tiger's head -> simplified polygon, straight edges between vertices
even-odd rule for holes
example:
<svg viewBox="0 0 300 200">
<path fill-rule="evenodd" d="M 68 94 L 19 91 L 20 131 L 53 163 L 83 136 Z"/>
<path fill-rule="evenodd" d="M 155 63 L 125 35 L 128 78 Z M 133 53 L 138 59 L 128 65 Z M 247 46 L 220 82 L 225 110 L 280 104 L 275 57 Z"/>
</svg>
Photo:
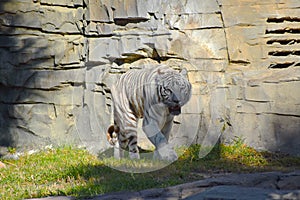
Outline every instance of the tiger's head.
<svg viewBox="0 0 300 200">
<path fill-rule="evenodd" d="M 187 71 L 185 68 L 178 72 L 172 69 L 168 68 L 169 69 L 165 70 L 158 69 L 158 75 L 156 79 L 159 97 L 160 97 L 160 101 L 165 104 L 168 108 L 169 109 L 169 113 L 173 115 L 177 115 L 181 114 L 181 107 L 188 102 L 191 96 L 191 85 L 187 77 Z"/>
</svg>

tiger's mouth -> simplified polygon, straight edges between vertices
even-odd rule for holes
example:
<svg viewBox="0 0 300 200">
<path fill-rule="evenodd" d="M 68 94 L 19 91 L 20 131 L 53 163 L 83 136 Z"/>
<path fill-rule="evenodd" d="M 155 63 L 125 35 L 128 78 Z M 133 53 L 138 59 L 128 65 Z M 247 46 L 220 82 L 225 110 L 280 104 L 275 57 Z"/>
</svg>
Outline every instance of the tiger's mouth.
<svg viewBox="0 0 300 200">
<path fill-rule="evenodd" d="M 181 107 L 178 105 L 174 106 L 167 107 L 169 108 L 169 112 L 174 115 L 178 115 L 181 114 Z"/>
</svg>

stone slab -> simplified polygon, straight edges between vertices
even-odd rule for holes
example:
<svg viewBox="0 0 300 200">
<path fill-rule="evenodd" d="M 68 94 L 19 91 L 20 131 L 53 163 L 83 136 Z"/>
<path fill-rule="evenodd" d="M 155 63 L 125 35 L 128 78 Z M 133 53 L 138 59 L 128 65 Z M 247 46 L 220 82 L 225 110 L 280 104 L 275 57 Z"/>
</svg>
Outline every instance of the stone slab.
<svg viewBox="0 0 300 200">
<path fill-rule="evenodd" d="M 299 199 L 300 197 L 300 190 L 296 191 L 284 191 L 268 189 L 264 189 L 252 187 L 230 186 L 216 186 L 204 192 L 185 198 L 185 200 L 216 200 L 214 199 L 223 200 L 253 200 L 266 199 L 270 200 L 281 199 L 285 199 L 285 197 L 290 197 L 287 199 Z"/>
<path fill-rule="evenodd" d="M 88 198 L 90 200 L 107 200 L 112 199 L 125 200 L 129 199 L 136 200 L 170 199 L 201 200 L 248 200 L 265 199 L 269 200 L 288 199 L 298 200 L 300 197 L 299 183 L 296 178 L 300 177 L 300 171 L 295 171 L 290 173 L 272 172 L 245 174 L 218 174 L 204 175 L 210 177 L 205 179 L 193 182 L 187 183 L 165 188 L 157 188 L 139 191 L 129 192 L 127 191 L 105 194 Z M 285 189 L 272 187 L 271 182 L 275 185 L 278 183 L 278 180 L 284 180 L 290 186 Z M 66 197 L 61 196 L 57 197 L 50 197 L 35 199 L 33 200 L 58 200 L 63 199 L 68 200 L 72 200 L 72 197 Z"/>
</svg>

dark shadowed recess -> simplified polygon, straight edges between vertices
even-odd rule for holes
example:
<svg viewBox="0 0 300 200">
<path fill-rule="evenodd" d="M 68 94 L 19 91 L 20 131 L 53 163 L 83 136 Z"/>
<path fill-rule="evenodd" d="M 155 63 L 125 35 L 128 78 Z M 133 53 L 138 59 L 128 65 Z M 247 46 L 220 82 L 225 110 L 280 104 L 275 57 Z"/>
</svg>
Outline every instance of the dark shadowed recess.
<svg viewBox="0 0 300 200">
<path fill-rule="evenodd" d="M 27 114 L 20 109 L 16 111 L 16 106 L 22 107 L 22 105 L 31 104 L 30 98 L 33 94 L 34 89 L 31 84 L 36 80 L 37 74 L 35 70 L 35 66 L 41 65 L 45 60 L 50 58 L 31 59 L 30 54 L 33 54 L 31 47 L 33 47 L 36 43 L 34 39 L 24 37 L 24 34 L 27 34 L 27 28 L 22 27 L 22 20 L 24 21 L 22 13 L 13 13 L 5 11 L 5 4 L 11 1 L 9 0 L 1 0 L 0 3 L 0 147 L 15 147 L 18 143 L 21 135 L 25 134 L 29 136 L 27 140 L 36 136 L 26 128 L 28 126 L 23 118 L 23 116 Z M 45 51 L 42 47 L 39 51 Z"/>
</svg>

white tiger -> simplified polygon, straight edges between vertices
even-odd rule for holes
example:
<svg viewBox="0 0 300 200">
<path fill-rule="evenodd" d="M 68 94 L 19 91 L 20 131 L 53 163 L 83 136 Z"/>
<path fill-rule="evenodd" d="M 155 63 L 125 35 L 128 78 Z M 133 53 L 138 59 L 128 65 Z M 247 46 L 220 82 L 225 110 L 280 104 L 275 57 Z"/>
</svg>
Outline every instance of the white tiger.
<svg viewBox="0 0 300 200">
<path fill-rule="evenodd" d="M 122 75 L 115 85 L 111 89 L 114 106 L 114 124 L 109 127 L 107 131 L 107 138 L 110 144 L 114 145 L 118 143 L 120 146 L 118 155 L 116 157 L 124 157 L 124 150 L 128 145 L 129 151 L 129 155 L 131 159 L 140 159 L 137 143 L 137 118 L 143 118 L 143 130 L 148 138 L 154 145 L 156 149 L 154 153 L 154 158 L 172 161 L 177 160 L 177 153 L 172 149 L 168 143 L 169 136 L 172 126 L 174 116 L 181 114 L 181 107 L 188 102 L 191 96 L 191 85 L 187 78 L 187 70 L 183 69 L 180 73 L 166 66 L 159 66 L 159 67 L 139 69 L 133 69 Z"/>
</svg>

